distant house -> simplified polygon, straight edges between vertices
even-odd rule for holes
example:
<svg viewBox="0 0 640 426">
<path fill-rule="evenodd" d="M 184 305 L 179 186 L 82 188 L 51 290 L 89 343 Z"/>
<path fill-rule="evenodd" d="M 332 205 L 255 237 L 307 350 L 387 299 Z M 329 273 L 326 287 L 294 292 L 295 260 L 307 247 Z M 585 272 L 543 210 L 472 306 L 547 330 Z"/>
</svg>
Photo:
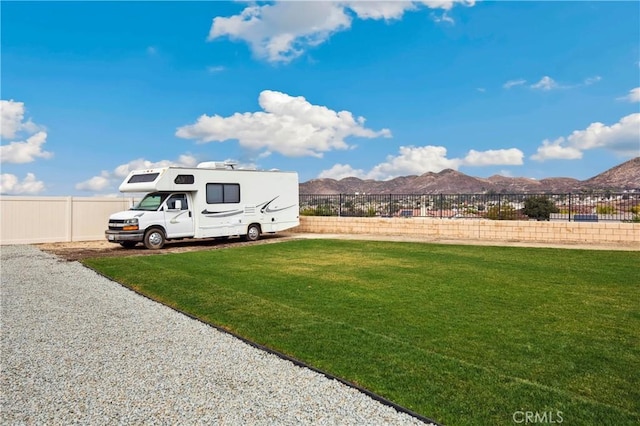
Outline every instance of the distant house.
<svg viewBox="0 0 640 426">
<path fill-rule="evenodd" d="M 457 210 L 450 209 L 442 210 L 429 210 L 417 208 L 413 209 L 401 209 L 393 216 L 399 217 L 403 217 L 407 218 L 412 217 L 438 217 L 447 218 L 462 217 Z M 472 217 L 477 216 L 472 214 Z"/>
</svg>

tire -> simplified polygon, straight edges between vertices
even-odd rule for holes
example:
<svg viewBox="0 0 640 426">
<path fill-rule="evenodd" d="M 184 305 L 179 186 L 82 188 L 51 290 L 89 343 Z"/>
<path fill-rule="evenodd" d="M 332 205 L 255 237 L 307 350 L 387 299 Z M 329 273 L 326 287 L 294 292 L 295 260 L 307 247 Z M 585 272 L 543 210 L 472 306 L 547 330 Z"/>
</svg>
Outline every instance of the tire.
<svg viewBox="0 0 640 426">
<path fill-rule="evenodd" d="M 250 224 L 247 230 L 247 233 L 245 237 L 247 241 L 255 241 L 259 239 L 260 237 L 260 226 L 256 224 Z"/>
<path fill-rule="evenodd" d="M 123 241 L 119 243 L 123 248 L 128 249 L 134 248 L 136 246 L 137 242 L 133 241 Z"/>
<path fill-rule="evenodd" d="M 153 228 L 146 231 L 144 238 L 144 244 L 147 249 L 155 250 L 160 249 L 165 245 L 166 239 L 164 232 L 158 228 Z"/>
</svg>

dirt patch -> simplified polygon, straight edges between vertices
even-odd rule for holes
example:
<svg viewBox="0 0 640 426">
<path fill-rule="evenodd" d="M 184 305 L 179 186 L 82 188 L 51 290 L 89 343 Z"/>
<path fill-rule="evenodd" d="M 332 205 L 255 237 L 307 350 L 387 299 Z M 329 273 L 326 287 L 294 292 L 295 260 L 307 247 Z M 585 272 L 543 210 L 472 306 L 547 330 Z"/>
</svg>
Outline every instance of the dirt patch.
<svg viewBox="0 0 640 426">
<path fill-rule="evenodd" d="M 110 243 L 105 240 L 76 242 L 52 243 L 45 243 L 35 245 L 41 250 L 55 255 L 68 261 L 77 261 L 89 258 L 102 257 L 118 257 L 139 256 L 156 255 L 197 251 L 222 249 L 232 247 L 240 247 L 245 245 L 264 244 L 279 242 L 291 239 L 289 235 L 280 234 L 276 235 L 263 235 L 260 240 L 253 242 L 247 242 L 243 238 L 233 237 L 226 239 L 188 239 L 176 241 L 168 241 L 162 250 L 148 250 L 141 243 L 131 249 L 123 248 L 118 244 Z"/>
<path fill-rule="evenodd" d="M 164 248 L 160 250 L 149 250 L 139 243 L 135 248 L 125 249 L 118 244 L 110 243 L 105 240 L 94 241 L 39 244 L 35 245 L 42 250 L 56 255 L 69 261 L 75 261 L 93 257 L 115 257 L 155 255 L 207 250 L 214 250 L 247 245 L 264 244 L 288 241 L 295 239 L 338 239 L 394 241 L 446 244 L 485 245 L 523 247 L 546 247 L 572 249 L 597 250 L 623 250 L 640 251 L 640 245 L 635 243 L 625 244 L 602 244 L 584 243 L 580 244 L 572 243 L 563 244 L 553 243 L 509 241 L 469 240 L 454 240 L 428 239 L 403 235 L 338 234 L 292 233 L 280 233 L 271 235 L 263 235 L 260 240 L 253 242 L 247 242 L 242 238 L 234 237 L 227 239 L 189 239 L 167 242 Z"/>
</svg>

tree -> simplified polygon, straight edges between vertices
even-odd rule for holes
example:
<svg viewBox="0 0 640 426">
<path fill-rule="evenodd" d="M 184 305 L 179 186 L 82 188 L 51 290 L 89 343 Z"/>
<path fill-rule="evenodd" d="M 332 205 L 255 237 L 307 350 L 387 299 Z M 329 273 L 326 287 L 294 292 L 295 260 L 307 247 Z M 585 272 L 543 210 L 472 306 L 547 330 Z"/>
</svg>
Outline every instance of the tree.
<svg viewBox="0 0 640 426">
<path fill-rule="evenodd" d="M 525 215 L 532 219 L 543 220 L 550 220 L 550 213 L 557 213 L 558 209 L 555 205 L 554 201 L 545 196 L 531 196 L 526 199 L 524 203 L 524 207 L 522 211 Z"/>
</svg>

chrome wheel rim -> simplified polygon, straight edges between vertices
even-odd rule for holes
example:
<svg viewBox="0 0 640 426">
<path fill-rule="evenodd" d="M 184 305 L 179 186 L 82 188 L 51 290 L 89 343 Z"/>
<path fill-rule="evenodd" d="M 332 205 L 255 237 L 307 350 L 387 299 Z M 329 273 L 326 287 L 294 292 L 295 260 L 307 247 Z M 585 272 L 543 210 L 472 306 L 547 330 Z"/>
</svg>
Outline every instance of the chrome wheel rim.
<svg viewBox="0 0 640 426">
<path fill-rule="evenodd" d="M 154 232 L 150 234 L 149 239 L 150 244 L 154 245 L 155 246 L 161 244 L 162 240 L 162 236 L 157 232 Z"/>
<path fill-rule="evenodd" d="M 259 235 L 258 229 L 255 227 L 251 227 L 249 230 L 249 235 L 250 239 L 256 239 Z"/>
</svg>

